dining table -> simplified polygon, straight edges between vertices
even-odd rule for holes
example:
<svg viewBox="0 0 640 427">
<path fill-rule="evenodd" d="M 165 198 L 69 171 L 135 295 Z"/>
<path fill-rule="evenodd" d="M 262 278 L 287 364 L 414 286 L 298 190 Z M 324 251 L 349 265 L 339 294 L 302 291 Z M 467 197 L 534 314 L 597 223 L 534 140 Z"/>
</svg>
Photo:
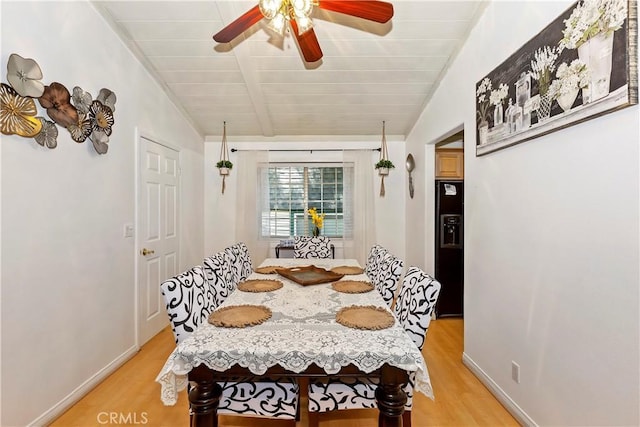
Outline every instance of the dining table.
<svg viewBox="0 0 640 427">
<path fill-rule="evenodd" d="M 216 310 L 245 305 L 255 305 L 269 307 L 272 316 L 258 325 L 242 327 L 217 326 L 206 321 L 197 327 L 191 335 L 178 344 L 155 379 L 161 386 L 161 399 L 165 405 L 174 405 L 181 390 L 191 381 L 192 386 L 189 393 L 191 426 L 217 426 L 217 405 L 222 391 L 217 382 L 239 377 L 290 377 L 305 378 L 346 377 L 368 377 L 380 379 L 375 395 L 379 411 L 378 426 L 402 426 L 402 416 L 407 397 L 402 387 L 408 382 L 409 374 L 415 374 L 414 390 L 433 399 L 433 392 L 425 360 L 420 351 L 394 316 L 392 324 L 381 329 L 374 329 L 346 326 L 336 321 L 336 314 L 344 307 L 374 307 L 392 313 L 380 294 L 375 290 L 359 293 L 348 293 L 336 291 L 331 283 L 303 285 L 272 271 L 268 275 L 253 271 L 248 280 L 275 280 L 283 284 L 279 289 L 266 292 L 248 292 L 237 289 Z M 330 271 L 337 267 L 360 267 L 356 259 L 299 259 L 267 258 L 258 267 L 293 268 L 311 266 Z M 363 273 L 343 275 L 339 280 L 370 282 L 368 276 Z"/>
</svg>

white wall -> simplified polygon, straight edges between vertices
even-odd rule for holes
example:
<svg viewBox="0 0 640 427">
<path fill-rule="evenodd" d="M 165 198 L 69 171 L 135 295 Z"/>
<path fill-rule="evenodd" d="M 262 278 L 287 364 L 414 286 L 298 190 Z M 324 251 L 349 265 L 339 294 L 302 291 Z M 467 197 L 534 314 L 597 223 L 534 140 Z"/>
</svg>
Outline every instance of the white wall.
<svg viewBox="0 0 640 427">
<path fill-rule="evenodd" d="M 51 150 L 41 147 L 33 140 L 15 136 L 2 136 L 2 228 L 2 289 L 2 425 L 20 426 L 33 422 L 46 423 L 93 381 L 135 351 L 135 267 L 136 249 L 133 238 L 123 238 L 124 223 L 135 223 L 135 183 L 136 127 L 146 135 L 181 148 L 182 175 L 181 181 L 183 209 L 182 213 L 181 265 L 185 267 L 201 261 L 203 245 L 203 140 L 186 121 L 88 2 L 1 2 L 1 81 L 6 82 L 6 63 L 11 52 L 35 59 L 43 71 L 43 83 L 60 82 L 70 90 L 77 85 L 96 96 L 103 86 L 113 90 L 117 96 L 115 120 L 108 153 L 102 157 L 96 154 L 90 141 L 80 144 L 73 142 L 67 131 L 59 127 L 58 148 Z"/>
<path fill-rule="evenodd" d="M 225 195 L 221 194 L 221 178 L 215 166 L 220 157 L 221 137 L 208 136 L 205 145 L 205 254 L 211 254 L 236 241 L 235 235 L 236 221 L 245 221 L 242 212 L 237 212 L 235 193 L 239 184 L 235 170 L 227 177 Z M 397 256 L 404 259 L 404 243 L 398 236 L 404 236 L 404 200 L 406 189 L 404 163 L 404 144 L 399 137 L 387 135 L 388 155 L 396 167 L 385 180 L 386 197 L 376 197 L 375 207 L 376 223 L 376 232 L 378 243 L 386 247 Z M 321 147 L 327 149 L 360 148 L 379 148 L 380 138 L 357 137 L 331 140 L 312 136 L 302 136 L 294 140 L 289 137 L 275 139 L 263 139 L 234 141 L 232 137 L 228 137 L 229 148 L 248 149 L 312 149 Z M 328 161 L 340 158 L 342 154 L 316 151 L 312 154 L 307 151 L 287 153 L 287 161 Z M 379 157 L 379 152 L 372 150 L 372 160 L 371 173 L 376 174 L 375 183 L 377 195 L 379 190 L 380 181 L 373 167 Z M 340 243 L 336 241 L 336 257 L 342 256 Z M 235 163 L 236 154 L 230 153 L 230 160 Z M 279 241 L 275 240 L 272 244 L 273 248 Z M 272 249 L 270 256 L 275 257 L 275 253 Z M 263 260 L 255 259 L 257 265 Z"/>
<path fill-rule="evenodd" d="M 491 2 L 407 141 L 407 150 L 420 153 L 424 144 L 465 123 L 465 361 L 515 411 L 521 421 L 541 425 L 639 425 L 639 281 L 639 106 L 633 106 L 482 157 L 475 157 L 475 84 L 570 6 L 572 2 Z M 521 365 L 521 384 L 511 380 L 511 361 Z M 407 253 L 418 251 L 427 256 L 421 244 L 407 239 Z"/>
</svg>

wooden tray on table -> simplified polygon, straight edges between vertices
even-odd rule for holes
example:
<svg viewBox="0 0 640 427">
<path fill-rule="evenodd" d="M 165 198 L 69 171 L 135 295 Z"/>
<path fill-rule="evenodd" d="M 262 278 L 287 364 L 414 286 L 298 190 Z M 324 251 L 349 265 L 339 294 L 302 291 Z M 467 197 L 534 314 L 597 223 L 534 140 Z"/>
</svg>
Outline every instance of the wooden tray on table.
<svg viewBox="0 0 640 427">
<path fill-rule="evenodd" d="M 307 266 L 286 268 L 277 268 L 276 273 L 303 286 L 334 282 L 344 277 L 344 274 L 340 274 L 311 265 Z"/>
</svg>

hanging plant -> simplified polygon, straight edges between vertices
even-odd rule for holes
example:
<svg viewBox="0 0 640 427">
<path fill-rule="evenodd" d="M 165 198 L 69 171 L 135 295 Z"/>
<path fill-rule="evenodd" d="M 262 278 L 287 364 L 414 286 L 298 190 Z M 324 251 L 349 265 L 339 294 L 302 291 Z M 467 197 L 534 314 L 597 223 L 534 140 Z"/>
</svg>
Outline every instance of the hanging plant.
<svg viewBox="0 0 640 427">
<path fill-rule="evenodd" d="M 390 169 L 395 168 L 394 164 L 389 160 L 387 159 L 382 159 L 378 161 L 375 166 L 375 169 L 381 169 L 379 168 Z"/>
<path fill-rule="evenodd" d="M 220 175 L 223 177 L 222 184 L 222 194 L 224 194 L 225 189 L 226 185 L 225 181 L 226 177 L 230 172 L 233 166 L 232 162 L 229 159 L 229 155 L 227 143 L 226 132 L 226 120 L 223 124 L 223 134 L 220 155 L 220 160 L 216 164 L 216 166 L 219 170 Z"/>
<path fill-rule="evenodd" d="M 224 168 L 228 169 L 232 169 L 233 165 L 233 164 L 231 161 L 227 160 L 221 160 L 217 162 L 216 167 L 220 169 Z"/>
<path fill-rule="evenodd" d="M 381 177 L 380 197 L 384 197 L 385 193 L 384 178 L 389 174 L 389 170 L 395 167 L 392 162 L 388 158 L 388 153 L 385 132 L 385 121 L 383 121 L 382 139 L 380 153 L 381 151 L 381 156 L 379 161 L 375 164 L 375 168 L 378 172 Z"/>
</svg>

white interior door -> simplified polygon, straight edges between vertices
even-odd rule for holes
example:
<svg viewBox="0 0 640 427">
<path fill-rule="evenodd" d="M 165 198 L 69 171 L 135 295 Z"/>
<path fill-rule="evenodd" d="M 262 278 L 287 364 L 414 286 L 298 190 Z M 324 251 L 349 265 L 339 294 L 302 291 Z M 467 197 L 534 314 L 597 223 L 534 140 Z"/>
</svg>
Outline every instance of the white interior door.
<svg viewBox="0 0 640 427">
<path fill-rule="evenodd" d="M 137 266 L 138 276 L 138 345 L 142 345 L 155 335 L 169 323 L 163 298 L 160 289 L 160 283 L 164 280 L 176 275 L 179 261 L 179 155 L 177 151 L 140 136 L 139 141 L 139 181 L 137 226 L 138 258 Z"/>
</svg>

